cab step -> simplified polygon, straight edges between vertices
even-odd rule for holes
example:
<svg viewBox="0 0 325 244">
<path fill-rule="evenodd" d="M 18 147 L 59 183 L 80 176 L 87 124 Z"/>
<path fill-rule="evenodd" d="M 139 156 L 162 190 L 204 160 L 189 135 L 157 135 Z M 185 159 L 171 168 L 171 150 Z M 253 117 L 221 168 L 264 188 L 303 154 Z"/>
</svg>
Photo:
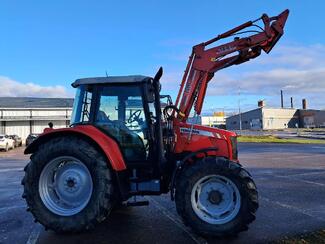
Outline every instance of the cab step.
<svg viewBox="0 0 325 244">
<path fill-rule="evenodd" d="M 130 207 L 141 206 L 147 206 L 149 205 L 149 201 L 145 200 L 146 201 L 128 201 L 126 204 L 126 206 Z"/>
</svg>

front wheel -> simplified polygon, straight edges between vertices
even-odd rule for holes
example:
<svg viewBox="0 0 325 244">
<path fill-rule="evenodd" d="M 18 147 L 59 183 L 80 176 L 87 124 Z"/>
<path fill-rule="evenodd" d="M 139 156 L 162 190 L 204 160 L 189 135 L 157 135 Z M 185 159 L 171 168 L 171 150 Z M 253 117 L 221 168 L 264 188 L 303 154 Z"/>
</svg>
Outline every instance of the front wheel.
<svg viewBox="0 0 325 244">
<path fill-rule="evenodd" d="M 231 236 L 248 229 L 248 225 L 255 219 L 255 213 L 258 207 L 258 195 L 255 184 L 252 179 L 249 173 L 238 164 L 234 162 L 221 158 L 216 158 L 208 157 L 185 167 L 177 180 L 176 189 L 176 207 L 185 224 L 191 226 L 193 230 L 200 234 L 208 236 Z"/>
<path fill-rule="evenodd" d="M 35 219 L 49 229 L 59 232 L 78 232 L 90 229 L 105 219 L 113 207 L 113 187 L 111 173 L 107 165 L 106 158 L 91 145 L 81 138 L 71 137 L 59 137 L 51 140 L 41 145 L 37 151 L 31 156 L 31 161 L 25 168 L 25 176 L 21 183 L 24 185 L 24 191 L 23 198 L 25 198 L 30 211 L 34 215 Z"/>
</svg>

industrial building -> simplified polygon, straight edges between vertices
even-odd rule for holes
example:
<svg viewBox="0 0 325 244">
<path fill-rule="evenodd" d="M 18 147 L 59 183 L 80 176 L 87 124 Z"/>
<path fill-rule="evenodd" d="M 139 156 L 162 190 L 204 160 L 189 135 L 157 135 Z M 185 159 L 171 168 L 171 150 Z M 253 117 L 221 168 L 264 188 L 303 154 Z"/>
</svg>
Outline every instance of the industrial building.
<svg viewBox="0 0 325 244">
<path fill-rule="evenodd" d="M 259 108 L 242 113 L 230 116 L 226 119 L 226 128 L 229 130 L 270 130 L 275 129 L 298 128 L 314 128 L 325 127 L 325 110 L 321 110 L 307 109 L 307 103 L 305 99 L 302 100 L 303 108 L 301 109 L 294 109 L 292 103 L 292 98 L 291 101 L 291 108 L 269 108 L 265 106 L 264 102 L 260 101 L 258 103 Z"/>
<path fill-rule="evenodd" d="M 325 128 L 325 110 L 316 110 L 311 109 L 307 110 L 299 110 L 299 112 L 300 124 L 305 128 Z"/>
<path fill-rule="evenodd" d="M 0 97 L 0 134 L 16 134 L 22 138 L 24 143 L 27 136 L 32 133 L 43 133 L 44 128 L 48 127 L 48 123 L 51 122 L 54 124 L 54 128 L 61 128 L 69 126 L 73 103 L 73 99 L 69 98 L 32 98 L 10 97 Z"/>
<path fill-rule="evenodd" d="M 214 112 L 213 114 L 208 116 L 206 115 L 201 115 L 197 117 L 189 117 L 187 121 L 188 123 L 192 123 L 206 126 L 215 127 L 223 129 L 227 128 L 226 127 L 226 120 L 225 113 L 223 112 Z"/>
<path fill-rule="evenodd" d="M 216 127 L 221 128 L 225 128 L 226 123 L 225 114 L 224 112 L 214 112 L 212 116 L 201 116 L 201 124 L 205 126 Z"/>
<path fill-rule="evenodd" d="M 247 130 L 251 129 L 254 130 L 265 130 L 274 129 L 295 128 L 297 124 L 299 127 L 299 113 L 297 109 L 277 108 L 271 108 L 261 107 L 256 109 L 239 114 L 226 118 L 226 128 L 230 130 L 237 130 L 242 129 Z"/>
</svg>

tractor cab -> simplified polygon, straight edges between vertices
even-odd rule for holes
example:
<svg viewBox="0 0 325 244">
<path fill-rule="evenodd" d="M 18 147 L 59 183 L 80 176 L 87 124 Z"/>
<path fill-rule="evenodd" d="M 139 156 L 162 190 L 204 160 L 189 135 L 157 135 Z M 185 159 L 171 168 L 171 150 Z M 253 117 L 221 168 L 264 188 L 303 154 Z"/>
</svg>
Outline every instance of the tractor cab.
<svg viewBox="0 0 325 244">
<path fill-rule="evenodd" d="M 129 167 L 133 167 L 149 165 L 149 162 L 157 161 L 157 148 L 155 145 L 157 137 L 156 133 L 158 124 L 160 111 L 160 107 L 155 100 L 155 92 L 159 95 L 159 91 L 155 90 L 154 81 L 152 78 L 144 76 L 121 76 L 117 77 L 106 77 L 78 79 L 71 85 L 77 89 L 71 121 L 72 126 L 80 124 L 91 124 L 116 141 L 120 148 L 124 158 Z"/>
</svg>

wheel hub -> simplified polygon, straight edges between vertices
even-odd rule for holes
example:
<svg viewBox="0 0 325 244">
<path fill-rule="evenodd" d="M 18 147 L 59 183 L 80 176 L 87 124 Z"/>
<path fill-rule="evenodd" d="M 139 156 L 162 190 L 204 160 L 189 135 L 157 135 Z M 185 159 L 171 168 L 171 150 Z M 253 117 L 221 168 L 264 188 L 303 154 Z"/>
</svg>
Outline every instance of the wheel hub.
<svg viewBox="0 0 325 244">
<path fill-rule="evenodd" d="M 213 190 L 209 192 L 208 197 L 208 201 L 212 204 L 219 205 L 223 200 L 222 195 L 219 191 L 215 190 Z"/>
<path fill-rule="evenodd" d="M 72 157 L 65 156 L 63 157 L 59 157 L 49 162 L 44 168 L 40 176 L 39 185 L 39 190 L 40 196 L 45 206 L 52 212 L 62 216 L 71 216 L 81 211 L 88 203 L 92 194 L 93 186 L 92 178 L 88 169 L 82 162 L 77 159 Z"/>
<path fill-rule="evenodd" d="M 191 196 L 191 204 L 194 211 L 199 218 L 204 221 L 211 224 L 223 224 L 228 222 L 235 218 L 239 211 L 241 204 L 241 197 L 238 189 L 236 185 L 228 178 L 224 176 L 220 175 L 209 175 L 204 177 L 203 177 L 196 182 L 192 189 Z"/>
</svg>

